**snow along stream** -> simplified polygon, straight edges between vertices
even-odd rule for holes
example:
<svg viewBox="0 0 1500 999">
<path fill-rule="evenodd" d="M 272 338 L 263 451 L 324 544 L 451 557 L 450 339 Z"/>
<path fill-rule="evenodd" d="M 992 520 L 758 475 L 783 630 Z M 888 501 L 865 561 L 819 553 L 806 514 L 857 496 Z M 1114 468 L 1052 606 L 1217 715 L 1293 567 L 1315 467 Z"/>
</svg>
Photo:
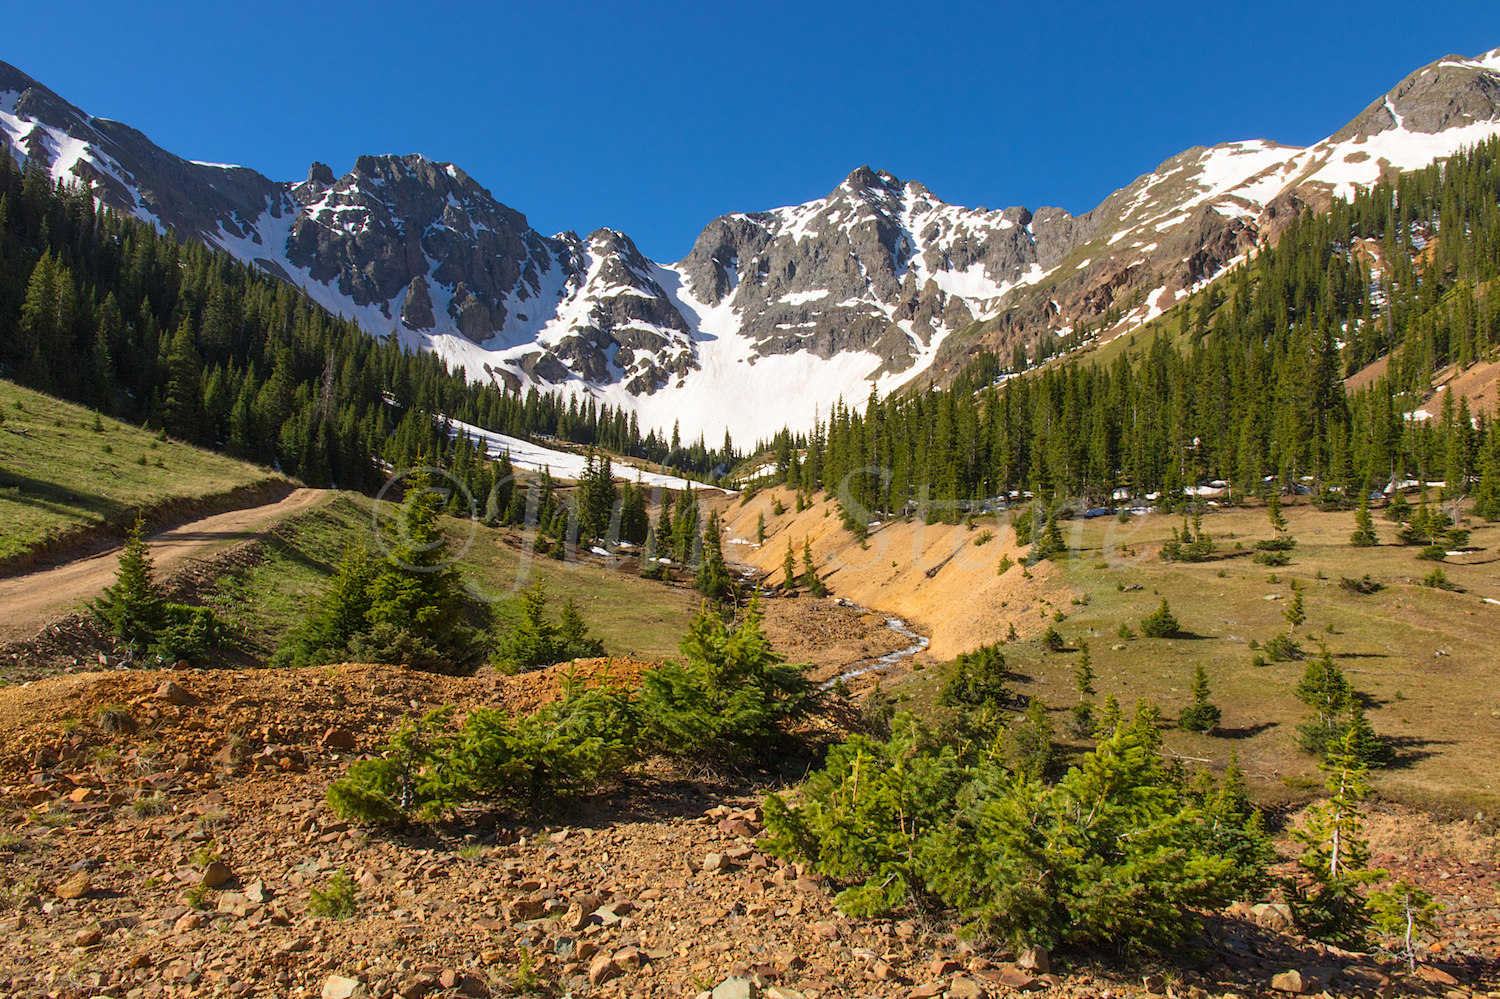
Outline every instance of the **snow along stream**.
<svg viewBox="0 0 1500 999">
<path fill-rule="evenodd" d="M 820 689 L 830 689 L 841 681 L 846 681 L 870 673 L 887 669 L 915 656 L 925 650 L 930 643 L 930 639 L 913 631 L 903 619 L 888 615 L 885 620 L 889 629 L 915 642 L 910 646 L 875 659 L 860 660 L 852 664 L 836 678 L 820 685 Z"/>
</svg>

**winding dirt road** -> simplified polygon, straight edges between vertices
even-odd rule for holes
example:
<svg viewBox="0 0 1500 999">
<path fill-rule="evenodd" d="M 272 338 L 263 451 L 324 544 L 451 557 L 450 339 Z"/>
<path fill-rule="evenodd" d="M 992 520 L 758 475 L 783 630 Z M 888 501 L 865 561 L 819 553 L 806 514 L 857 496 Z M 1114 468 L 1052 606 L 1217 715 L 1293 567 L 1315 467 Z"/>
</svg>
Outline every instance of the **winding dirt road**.
<svg viewBox="0 0 1500 999">
<path fill-rule="evenodd" d="M 121 546 L 51 568 L 0 580 L 0 643 L 31 638 L 51 619 L 73 611 L 113 582 L 118 563 L 116 558 Z M 175 565 L 211 549 L 250 538 L 290 514 L 323 502 L 331 494 L 328 490 L 300 488 L 278 502 L 218 514 L 173 527 L 148 536 L 157 573 L 169 572 Z"/>
</svg>

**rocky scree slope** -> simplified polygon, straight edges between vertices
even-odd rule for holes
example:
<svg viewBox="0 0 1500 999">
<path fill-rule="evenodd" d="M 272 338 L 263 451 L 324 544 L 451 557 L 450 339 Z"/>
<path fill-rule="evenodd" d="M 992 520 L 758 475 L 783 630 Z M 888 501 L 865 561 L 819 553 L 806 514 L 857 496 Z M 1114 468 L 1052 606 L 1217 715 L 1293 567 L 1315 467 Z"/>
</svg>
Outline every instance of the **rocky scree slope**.
<svg viewBox="0 0 1500 999">
<path fill-rule="evenodd" d="M 297 285 L 329 309 L 463 365 L 470 375 L 506 386 L 577 389 L 637 412 L 648 427 L 680 421 L 686 434 L 766 436 L 784 423 L 805 427 L 839 395 L 853 401 L 918 380 L 939 382 L 979 346 L 1000 350 L 1081 329 L 1106 337 L 1146 322 L 1235 263 L 1299 212 L 1398 170 L 1414 169 L 1500 132 L 1500 49 L 1475 59 L 1449 56 L 1416 71 L 1333 135 L 1306 149 L 1255 140 L 1187 149 L 1077 217 L 1059 208 L 968 209 L 946 203 L 919 183 L 861 166 L 824 198 L 788 208 L 726 215 L 709 223 L 681 262 L 653 263 L 620 231 L 543 235 L 457 167 L 417 156 L 361 156 L 343 177 L 317 162 L 299 183 L 274 182 L 247 168 L 186 162 L 125 125 L 89 116 L 17 69 L 0 62 L 0 141 L 17 161 L 43 163 L 54 178 L 90 183 L 104 202 L 255 263 Z"/>
</svg>

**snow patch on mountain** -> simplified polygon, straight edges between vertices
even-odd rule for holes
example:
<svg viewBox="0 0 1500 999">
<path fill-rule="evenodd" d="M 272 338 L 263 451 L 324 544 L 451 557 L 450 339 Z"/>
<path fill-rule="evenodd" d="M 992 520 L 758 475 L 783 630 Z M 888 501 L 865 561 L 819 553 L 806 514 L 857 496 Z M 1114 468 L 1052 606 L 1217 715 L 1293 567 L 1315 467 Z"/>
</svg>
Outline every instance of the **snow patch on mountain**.
<svg viewBox="0 0 1500 999">
<path fill-rule="evenodd" d="M 518 469 L 532 471 L 548 470 L 554 477 L 577 480 L 581 478 L 586 468 L 586 455 L 547 447 L 540 443 L 486 430 L 457 420 L 448 420 L 453 435 L 465 434 L 475 443 L 483 443 L 489 456 L 496 458 L 508 453 L 513 466 Z M 639 481 L 648 486 L 681 490 L 702 488 L 702 484 L 689 481 L 683 478 L 645 470 L 623 462 L 613 461 L 612 471 L 616 479 Z"/>
</svg>

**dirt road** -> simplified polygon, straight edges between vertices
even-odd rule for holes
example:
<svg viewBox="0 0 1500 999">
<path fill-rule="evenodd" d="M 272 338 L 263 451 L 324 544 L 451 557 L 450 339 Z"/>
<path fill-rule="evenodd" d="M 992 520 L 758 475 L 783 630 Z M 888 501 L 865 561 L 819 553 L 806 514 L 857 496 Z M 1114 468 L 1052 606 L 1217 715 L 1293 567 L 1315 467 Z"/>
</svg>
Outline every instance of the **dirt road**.
<svg viewBox="0 0 1500 999">
<path fill-rule="evenodd" d="M 117 564 L 118 547 L 58 566 L 0 580 L 0 643 L 30 638 L 52 618 L 73 611 L 113 582 Z M 169 571 L 180 562 L 226 544 L 247 539 L 289 514 L 319 504 L 331 494 L 326 490 L 301 488 L 279 502 L 213 515 L 148 536 L 158 574 Z"/>
</svg>

